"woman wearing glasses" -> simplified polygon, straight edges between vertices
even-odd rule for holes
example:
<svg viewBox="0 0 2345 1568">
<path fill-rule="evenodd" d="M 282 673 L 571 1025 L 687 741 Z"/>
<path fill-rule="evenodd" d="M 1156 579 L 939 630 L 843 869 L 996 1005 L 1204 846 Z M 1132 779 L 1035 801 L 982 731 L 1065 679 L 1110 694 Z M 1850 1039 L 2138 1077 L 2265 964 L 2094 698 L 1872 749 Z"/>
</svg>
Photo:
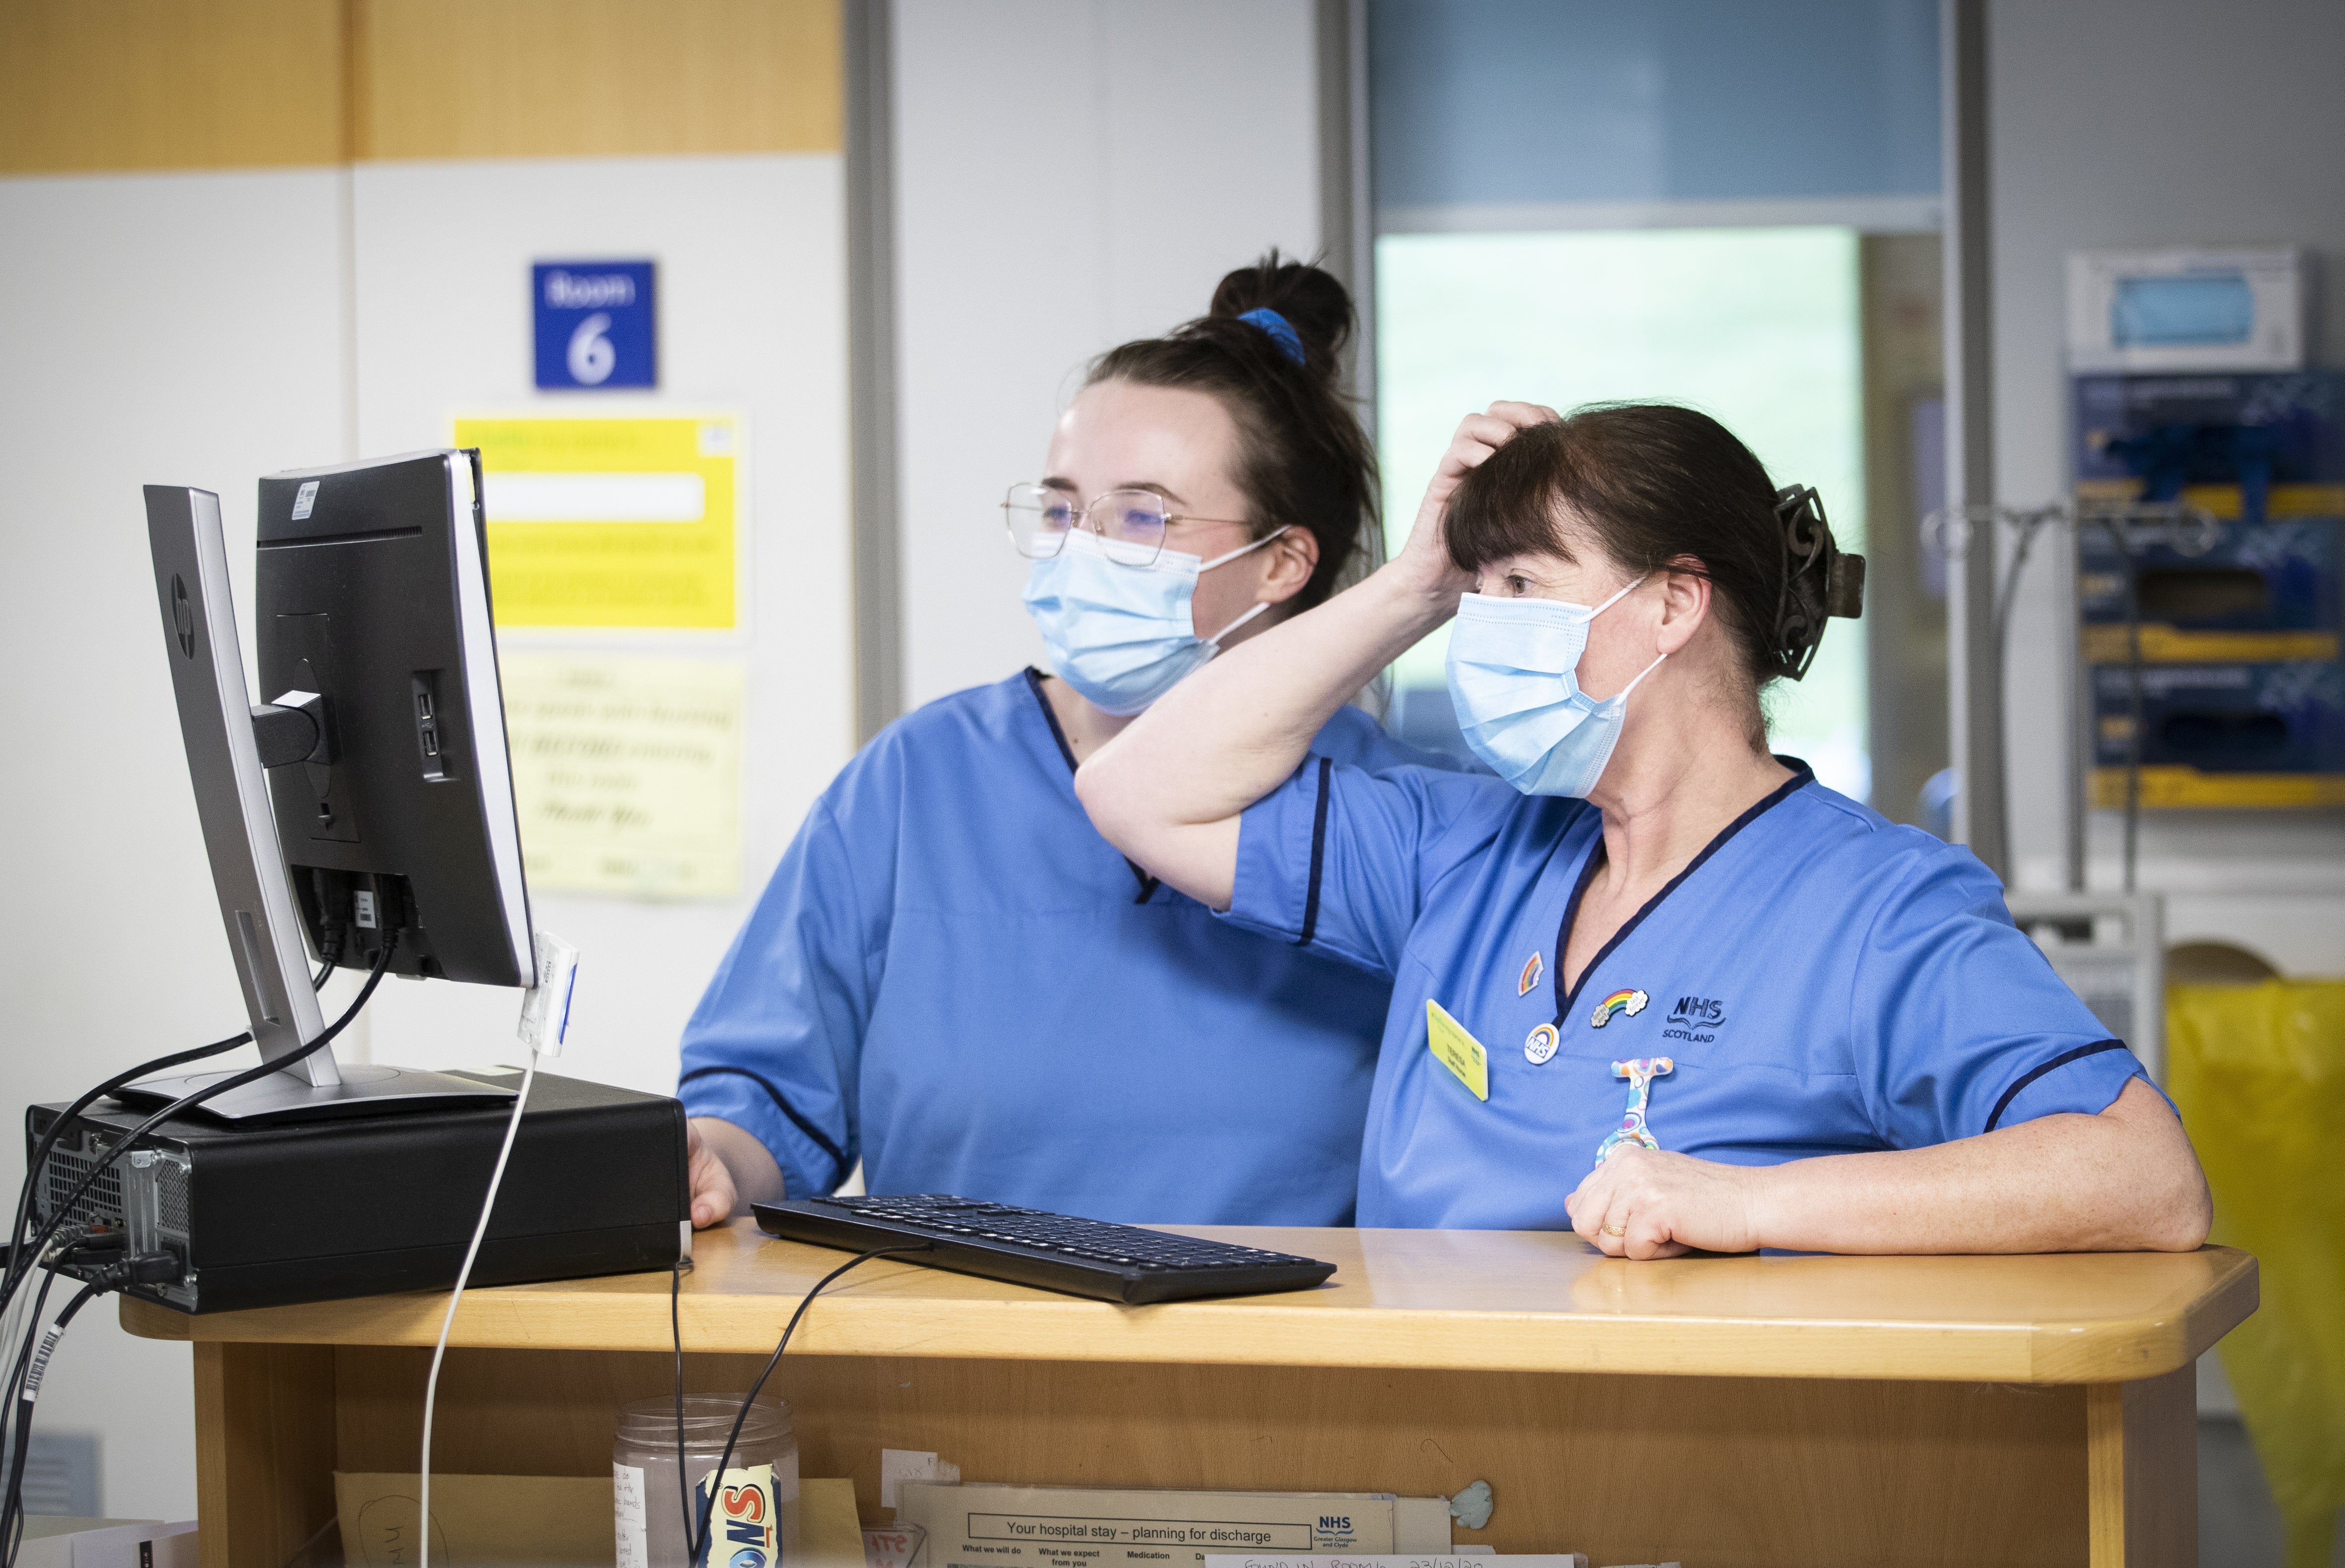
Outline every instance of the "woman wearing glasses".
<svg viewBox="0 0 2345 1568">
<path fill-rule="evenodd" d="M 1351 1221 L 1360 1140 L 1389 985 L 1304 947 L 1242 932 L 1127 861 L 1092 829 L 1072 791 L 1074 768 L 1213 653 L 1327 598 L 1376 522 L 1373 449 L 1335 385 L 1335 359 L 1353 326 L 1349 298 L 1332 277 L 1273 256 L 1223 279 L 1207 315 L 1163 338 L 1129 342 L 1101 357 L 1052 435 L 1041 480 L 1011 488 L 1002 509 L 1010 544 L 1033 562 L 1024 597 L 1052 666 L 945 697 L 895 723 L 858 755 L 814 807 L 685 1032 L 680 1094 L 693 1119 L 693 1219 L 712 1225 L 752 1201 L 831 1191 L 860 1160 L 872 1192 L 949 1192 L 1129 1222 L 1343 1224 Z M 1317 733 L 1318 753 L 1369 772 L 1430 759 L 1391 742 L 1365 713 L 1342 708 Z"/>
</svg>

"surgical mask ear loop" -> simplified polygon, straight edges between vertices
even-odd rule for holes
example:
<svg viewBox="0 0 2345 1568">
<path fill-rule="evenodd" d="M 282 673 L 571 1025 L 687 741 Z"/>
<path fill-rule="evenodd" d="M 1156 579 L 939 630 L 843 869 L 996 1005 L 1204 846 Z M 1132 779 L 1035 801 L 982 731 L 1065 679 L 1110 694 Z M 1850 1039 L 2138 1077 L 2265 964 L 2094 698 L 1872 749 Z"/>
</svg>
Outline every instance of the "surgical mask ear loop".
<svg viewBox="0 0 2345 1568">
<path fill-rule="evenodd" d="M 1670 656 L 1665 652 L 1659 655 L 1614 697 L 1603 701 L 1625 703 L 1627 697 L 1643 679 Z M 1622 589 L 1590 613 L 1590 621 L 1615 603 L 1646 580 L 1646 576 L 1640 576 Z"/>
<path fill-rule="evenodd" d="M 1200 564 L 1196 571 L 1202 573 L 1268 545 L 1291 529 L 1294 525 L 1283 525 L 1272 533 L 1238 549 Z"/>
<path fill-rule="evenodd" d="M 1256 604 L 1238 616 L 1218 632 L 1202 641 L 1218 650 L 1223 638 L 1270 609 L 1270 602 L 1263 602 Z"/>
<path fill-rule="evenodd" d="M 1647 675 L 1670 655 L 1662 653 L 1636 676 L 1615 698 L 1605 700 L 1625 703 L 1626 698 Z"/>
<path fill-rule="evenodd" d="M 1639 586 L 1650 574 L 1647 573 L 1639 576 L 1589 612 L 1589 621 L 1593 620 Z"/>
<path fill-rule="evenodd" d="M 1267 601 L 1254 605 L 1211 637 L 1202 640 L 1218 652 L 1223 638 L 1271 608 Z M 1201 565 L 1198 569 L 1200 573 L 1265 546 L 1291 529 L 1292 525 L 1284 525 L 1270 535 Z"/>
</svg>

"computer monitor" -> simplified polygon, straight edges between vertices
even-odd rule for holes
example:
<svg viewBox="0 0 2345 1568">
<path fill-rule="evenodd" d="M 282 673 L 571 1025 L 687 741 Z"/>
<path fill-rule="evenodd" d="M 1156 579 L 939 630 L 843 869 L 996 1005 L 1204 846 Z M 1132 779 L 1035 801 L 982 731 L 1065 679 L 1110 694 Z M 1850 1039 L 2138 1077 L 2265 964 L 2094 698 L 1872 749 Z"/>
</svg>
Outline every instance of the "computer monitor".
<svg viewBox="0 0 2345 1568">
<path fill-rule="evenodd" d="M 525 987 L 533 980 L 533 942 L 492 637 L 477 452 L 440 450 L 264 477 L 259 485 L 257 642 L 265 704 L 247 693 L 216 495 L 193 488 L 146 487 L 149 537 L 180 725 L 228 945 L 263 1059 L 282 1059 L 315 1040 L 325 1027 L 307 963 L 372 968 L 395 931 L 389 968 L 403 975 Z M 501 1102 L 511 1093 L 471 1080 L 394 1067 L 337 1065 L 329 1046 L 265 1079 L 206 1102 L 202 1109 L 236 1122 L 278 1122 Z M 172 1100 L 222 1074 L 144 1080 L 121 1093 L 132 1104 Z"/>
<path fill-rule="evenodd" d="M 322 956 L 340 939 L 345 963 L 371 963 L 383 931 L 402 929 L 391 966 L 396 974 L 514 986 L 530 984 L 532 936 L 492 626 L 477 452 L 443 450 L 268 476 L 259 480 L 255 624 L 262 692 L 303 692 L 325 696 L 326 756 L 269 771 L 276 821 L 312 951 Z"/>
</svg>

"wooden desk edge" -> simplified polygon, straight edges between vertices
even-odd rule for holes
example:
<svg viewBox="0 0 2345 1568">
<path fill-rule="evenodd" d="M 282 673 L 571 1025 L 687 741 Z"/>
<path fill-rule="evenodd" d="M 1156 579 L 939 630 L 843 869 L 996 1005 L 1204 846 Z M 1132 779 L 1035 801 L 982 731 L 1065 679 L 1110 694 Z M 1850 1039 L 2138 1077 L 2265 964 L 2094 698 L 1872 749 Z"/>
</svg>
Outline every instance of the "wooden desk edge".
<svg viewBox="0 0 2345 1568">
<path fill-rule="evenodd" d="M 2171 1314 L 2058 1322 L 1970 1323 L 1571 1314 L 1392 1308 L 1283 1310 L 1277 1299 L 1124 1310 L 1085 1300 L 1025 1295 L 990 1300 L 842 1295 L 801 1324 L 793 1354 L 919 1358 L 2043 1383 L 2115 1383 L 2156 1378 L 2188 1365 L 2256 1309 L 2259 1287 L 2255 1259 L 2235 1252 L 2209 1288 Z M 449 1343 L 469 1349 L 666 1351 L 671 1344 L 665 1291 L 556 1293 L 540 1286 L 468 1292 Z M 126 1296 L 119 1310 L 124 1329 L 142 1338 L 194 1342 L 429 1346 L 436 1336 L 445 1296 L 414 1293 L 193 1317 Z M 685 1349 L 695 1353 L 766 1353 L 799 1297 L 686 1295 L 683 1303 Z"/>
</svg>

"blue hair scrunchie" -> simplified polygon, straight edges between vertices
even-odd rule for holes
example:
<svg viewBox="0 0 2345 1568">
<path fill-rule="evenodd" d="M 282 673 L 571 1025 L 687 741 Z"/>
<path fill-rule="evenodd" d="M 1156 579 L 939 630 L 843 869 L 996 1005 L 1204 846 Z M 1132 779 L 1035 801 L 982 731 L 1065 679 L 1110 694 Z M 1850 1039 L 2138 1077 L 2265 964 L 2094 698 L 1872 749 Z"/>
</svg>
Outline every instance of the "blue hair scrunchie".
<svg viewBox="0 0 2345 1568">
<path fill-rule="evenodd" d="M 1235 319 L 1257 328 L 1270 337 L 1284 356 L 1298 366 L 1305 364 L 1305 352 L 1301 339 L 1292 325 L 1281 313 L 1267 308 L 1258 308 L 1243 313 Z"/>
</svg>

